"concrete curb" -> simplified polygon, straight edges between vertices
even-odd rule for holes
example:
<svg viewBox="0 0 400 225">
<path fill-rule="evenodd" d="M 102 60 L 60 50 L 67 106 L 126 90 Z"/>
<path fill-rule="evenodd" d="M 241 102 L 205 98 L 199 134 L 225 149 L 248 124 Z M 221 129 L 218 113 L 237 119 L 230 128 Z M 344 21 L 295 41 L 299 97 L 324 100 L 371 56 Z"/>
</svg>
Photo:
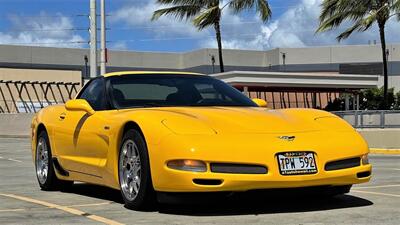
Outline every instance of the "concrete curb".
<svg viewBox="0 0 400 225">
<path fill-rule="evenodd" d="M 391 149 L 375 148 L 370 148 L 370 153 L 373 154 L 377 154 L 394 155 L 400 155 L 400 149 Z"/>
</svg>

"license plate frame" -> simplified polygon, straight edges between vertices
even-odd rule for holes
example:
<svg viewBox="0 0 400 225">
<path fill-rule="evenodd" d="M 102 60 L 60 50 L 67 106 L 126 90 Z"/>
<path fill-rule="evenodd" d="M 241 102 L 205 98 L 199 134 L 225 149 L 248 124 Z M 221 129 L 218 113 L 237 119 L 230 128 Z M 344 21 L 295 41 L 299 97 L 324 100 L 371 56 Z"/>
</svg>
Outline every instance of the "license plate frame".
<svg viewBox="0 0 400 225">
<path fill-rule="evenodd" d="M 287 176 L 294 175 L 310 175 L 318 173 L 318 171 L 316 161 L 315 153 L 311 151 L 301 151 L 299 152 L 285 152 L 277 153 L 276 157 L 277 157 L 279 171 L 281 175 Z M 304 157 L 307 157 L 307 161 L 308 159 L 309 161 L 311 156 L 313 162 L 313 166 L 301 168 L 297 168 L 297 164 L 301 164 L 300 158 L 303 157 L 303 163 L 306 164 L 305 160 L 304 162 Z M 288 159 L 290 164 L 291 169 L 287 169 L 286 165 L 283 166 L 282 163 L 285 164 L 289 163 L 284 159 Z M 282 162 L 282 158 L 284 161 L 286 162 Z M 299 162 L 296 162 L 296 158 L 297 160 Z M 293 169 L 293 164 L 295 165 L 294 167 Z M 306 163 L 309 164 L 311 163 Z"/>
</svg>

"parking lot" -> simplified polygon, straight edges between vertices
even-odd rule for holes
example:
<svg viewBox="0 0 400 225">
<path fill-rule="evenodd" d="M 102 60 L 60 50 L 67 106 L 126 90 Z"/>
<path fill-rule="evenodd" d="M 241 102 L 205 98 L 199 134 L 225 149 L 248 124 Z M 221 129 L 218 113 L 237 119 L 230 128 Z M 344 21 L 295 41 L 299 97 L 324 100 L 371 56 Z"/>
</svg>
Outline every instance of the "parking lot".
<svg viewBox="0 0 400 225">
<path fill-rule="evenodd" d="M 244 193 L 224 198 L 210 199 L 200 204 L 171 205 L 165 204 L 158 206 L 154 211 L 146 212 L 138 212 L 125 209 L 118 191 L 92 185 L 79 183 L 74 185 L 70 192 L 48 192 L 40 191 L 36 180 L 33 163 L 31 157 L 29 139 L 0 138 L 0 224 L 97 224 L 101 223 L 116 224 L 399 224 L 400 218 L 400 155 L 371 155 L 371 161 L 374 167 L 372 181 L 366 184 L 353 186 L 352 192 L 347 195 L 328 199 L 307 196 L 285 195 L 276 196 L 264 192 L 261 196 L 254 193 Z"/>
</svg>

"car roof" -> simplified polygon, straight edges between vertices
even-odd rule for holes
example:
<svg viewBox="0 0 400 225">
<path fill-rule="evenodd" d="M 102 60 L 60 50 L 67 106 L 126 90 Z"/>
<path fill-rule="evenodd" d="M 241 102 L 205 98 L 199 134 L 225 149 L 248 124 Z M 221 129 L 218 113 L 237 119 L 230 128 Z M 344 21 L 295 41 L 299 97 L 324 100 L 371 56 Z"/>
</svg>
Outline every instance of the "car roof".
<svg viewBox="0 0 400 225">
<path fill-rule="evenodd" d="M 152 75 L 152 74 L 159 75 L 204 75 L 204 74 L 188 72 L 169 71 L 119 71 L 121 72 L 116 72 L 104 74 L 103 76 L 106 77 L 118 76 L 129 75 L 143 75 L 147 74 Z"/>
</svg>

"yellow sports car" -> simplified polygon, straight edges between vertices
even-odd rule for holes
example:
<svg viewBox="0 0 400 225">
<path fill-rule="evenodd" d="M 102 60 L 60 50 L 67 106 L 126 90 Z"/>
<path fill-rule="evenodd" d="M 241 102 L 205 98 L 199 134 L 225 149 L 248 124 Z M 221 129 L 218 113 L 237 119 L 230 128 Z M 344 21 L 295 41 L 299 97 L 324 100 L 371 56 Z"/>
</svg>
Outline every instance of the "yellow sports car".
<svg viewBox="0 0 400 225">
<path fill-rule="evenodd" d="M 335 194 L 347 193 L 353 184 L 368 182 L 371 177 L 371 166 L 368 161 L 368 146 L 362 137 L 344 120 L 328 112 L 311 109 L 290 109 L 274 110 L 266 108 L 266 102 L 259 99 L 251 100 L 237 90 L 221 81 L 201 74 L 172 72 L 117 72 L 93 79 L 87 83 L 75 98 L 64 105 L 49 106 L 37 113 L 32 122 L 32 152 L 39 184 L 44 191 L 66 187 L 76 181 L 80 181 L 102 185 L 120 190 L 127 208 L 140 209 L 155 201 L 156 193 L 242 191 L 258 189 L 312 187 L 319 187 L 331 190 Z"/>
</svg>

